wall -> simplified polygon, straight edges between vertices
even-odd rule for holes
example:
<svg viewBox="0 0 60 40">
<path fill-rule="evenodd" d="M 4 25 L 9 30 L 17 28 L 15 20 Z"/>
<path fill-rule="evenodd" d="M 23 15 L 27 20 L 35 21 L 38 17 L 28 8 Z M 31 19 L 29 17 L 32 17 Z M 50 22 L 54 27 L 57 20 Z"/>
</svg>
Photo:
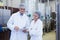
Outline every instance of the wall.
<svg viewBox="0 0 60 40">
<path fill-rule="evenodd" d="M 16 1 L 18 0 L 3 0 L 4 6 L 15 7 L 13 8 L 18 8 L 20 3 L 21 3 L 21 0 Z"/>
</svg>

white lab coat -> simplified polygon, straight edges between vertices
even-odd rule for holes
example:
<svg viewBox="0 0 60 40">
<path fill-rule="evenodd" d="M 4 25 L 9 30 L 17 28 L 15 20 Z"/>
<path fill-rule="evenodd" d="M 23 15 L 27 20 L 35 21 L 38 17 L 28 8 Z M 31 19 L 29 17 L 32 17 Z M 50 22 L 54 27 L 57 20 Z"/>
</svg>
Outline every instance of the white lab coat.
<svg viewBox="0 0 60 40">
<path fill-rule="evenodd" d="M 7 26 L 11 31 L 11 35 L 10 40 L 27 40 L 27 37 L 28 33 L 25 33 L 21 30 L 26 29 L 28 29 L 29 24 L 29 20 L 27 16 L 25 14 L 22 16 L 21 17 L 20 12 L 16 12 L 18 13 L 14 13 L 10 18 L 7 24 Z M 14 27 L 17 26 L 19 27 L 19 31 L 18 32 L 14 30 Z"/>
<path fill-rule="evenodd" d="M 43 30 L 43 24 L 41 20 L 39 18 L 35 23 L 34 20 L 32 21 L 29 29 L 29 33 L 31 37 L 31 39 L 29 40 L 42 40 Z"/>
</svg>

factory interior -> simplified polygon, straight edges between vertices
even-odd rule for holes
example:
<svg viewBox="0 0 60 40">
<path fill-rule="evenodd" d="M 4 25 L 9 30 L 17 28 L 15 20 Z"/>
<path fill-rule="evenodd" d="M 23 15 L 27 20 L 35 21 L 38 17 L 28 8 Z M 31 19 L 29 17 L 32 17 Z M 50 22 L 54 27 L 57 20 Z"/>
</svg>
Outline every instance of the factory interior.
<svg viewBox="0 0 60 40">
<path fill-rule="evenodd" d="M 32 15 L 33 15 L 33 12 L 37 10 L 39 10 L 41 13 L 41 19 L 43 23 L 43 40 L 56 40 L 56 36 L 57 34 L 58 36 L 58 32 L 56 35 L 56 32 L 57 27 L 56 26 L 58 25 L 59 21 L 60 20 L 55 20 L 60 18 L 59 17 L 60 14 L 59 13 L 60 8 L 59 10 L 60 6 L 58 6 L 58 5 L 60 1 L 58 0 L 0 0 L 0 40 L 9 40 L 10 39 L 10 35 L 11 31 L 7 28 L 7 23 L 9 19 L 12 14 L 18 12 L 19 10 L 19 4 L 24 3 L 26 6 L 26 10 L 27 16 Z M 31 21 L 32 17 L 32 16 L 29 17 Z M 57 18 L 57 14 L 59 14 L 59 15 L 58 16 Z M 57 11 L 57 9 L 58 9 L 58 10 Z M 60 26 L 60 25 L 59 24 L 59 26 Z M 29 38 L 28 37 L 28 39 L 29 39 Z M 57 37 L 57 39 L 58 39 L 58 38 Z M 57 23 L 57 22 L 58 22 L 58 23 Z"/>
</svg>

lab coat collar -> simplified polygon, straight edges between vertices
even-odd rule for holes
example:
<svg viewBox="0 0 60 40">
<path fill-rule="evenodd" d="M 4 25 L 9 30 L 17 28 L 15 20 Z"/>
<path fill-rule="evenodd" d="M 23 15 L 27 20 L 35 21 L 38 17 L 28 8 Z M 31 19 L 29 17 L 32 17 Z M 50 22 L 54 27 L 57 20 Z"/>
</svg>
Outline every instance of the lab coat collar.
<svg viewBox="0 0 60 40">
<path fill-rule="evenodd" d="M 24 13 L 25 14 L 20 14 L 19 10 L 18 13 L 20 16 L 24 16 L 26 14 Z"/>
<path fill-rule="evenodd" d="M 36 23 L 39 22 L 41 20 L 39 19 L 38 18 L 36 22 L 34 21 L 32 22 Z"/>
</svg>

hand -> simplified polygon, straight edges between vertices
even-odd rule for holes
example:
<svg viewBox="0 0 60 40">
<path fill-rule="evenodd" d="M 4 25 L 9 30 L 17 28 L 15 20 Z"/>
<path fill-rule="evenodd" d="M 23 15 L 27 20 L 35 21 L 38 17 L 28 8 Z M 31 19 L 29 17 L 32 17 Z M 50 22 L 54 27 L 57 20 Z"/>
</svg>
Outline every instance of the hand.
<svg viewBox="0 0 60 40">
<path fill-rule="evenodd" d="M 18 31 L 19 29 L 19 27 L 17 26 L 15 26 L 14 30 Z"/>
<path fill-rule="evenodd" d="M 24 33 L 28 32 L 26 31 L 28 30 L 23 30 Z"/>
</svg>

